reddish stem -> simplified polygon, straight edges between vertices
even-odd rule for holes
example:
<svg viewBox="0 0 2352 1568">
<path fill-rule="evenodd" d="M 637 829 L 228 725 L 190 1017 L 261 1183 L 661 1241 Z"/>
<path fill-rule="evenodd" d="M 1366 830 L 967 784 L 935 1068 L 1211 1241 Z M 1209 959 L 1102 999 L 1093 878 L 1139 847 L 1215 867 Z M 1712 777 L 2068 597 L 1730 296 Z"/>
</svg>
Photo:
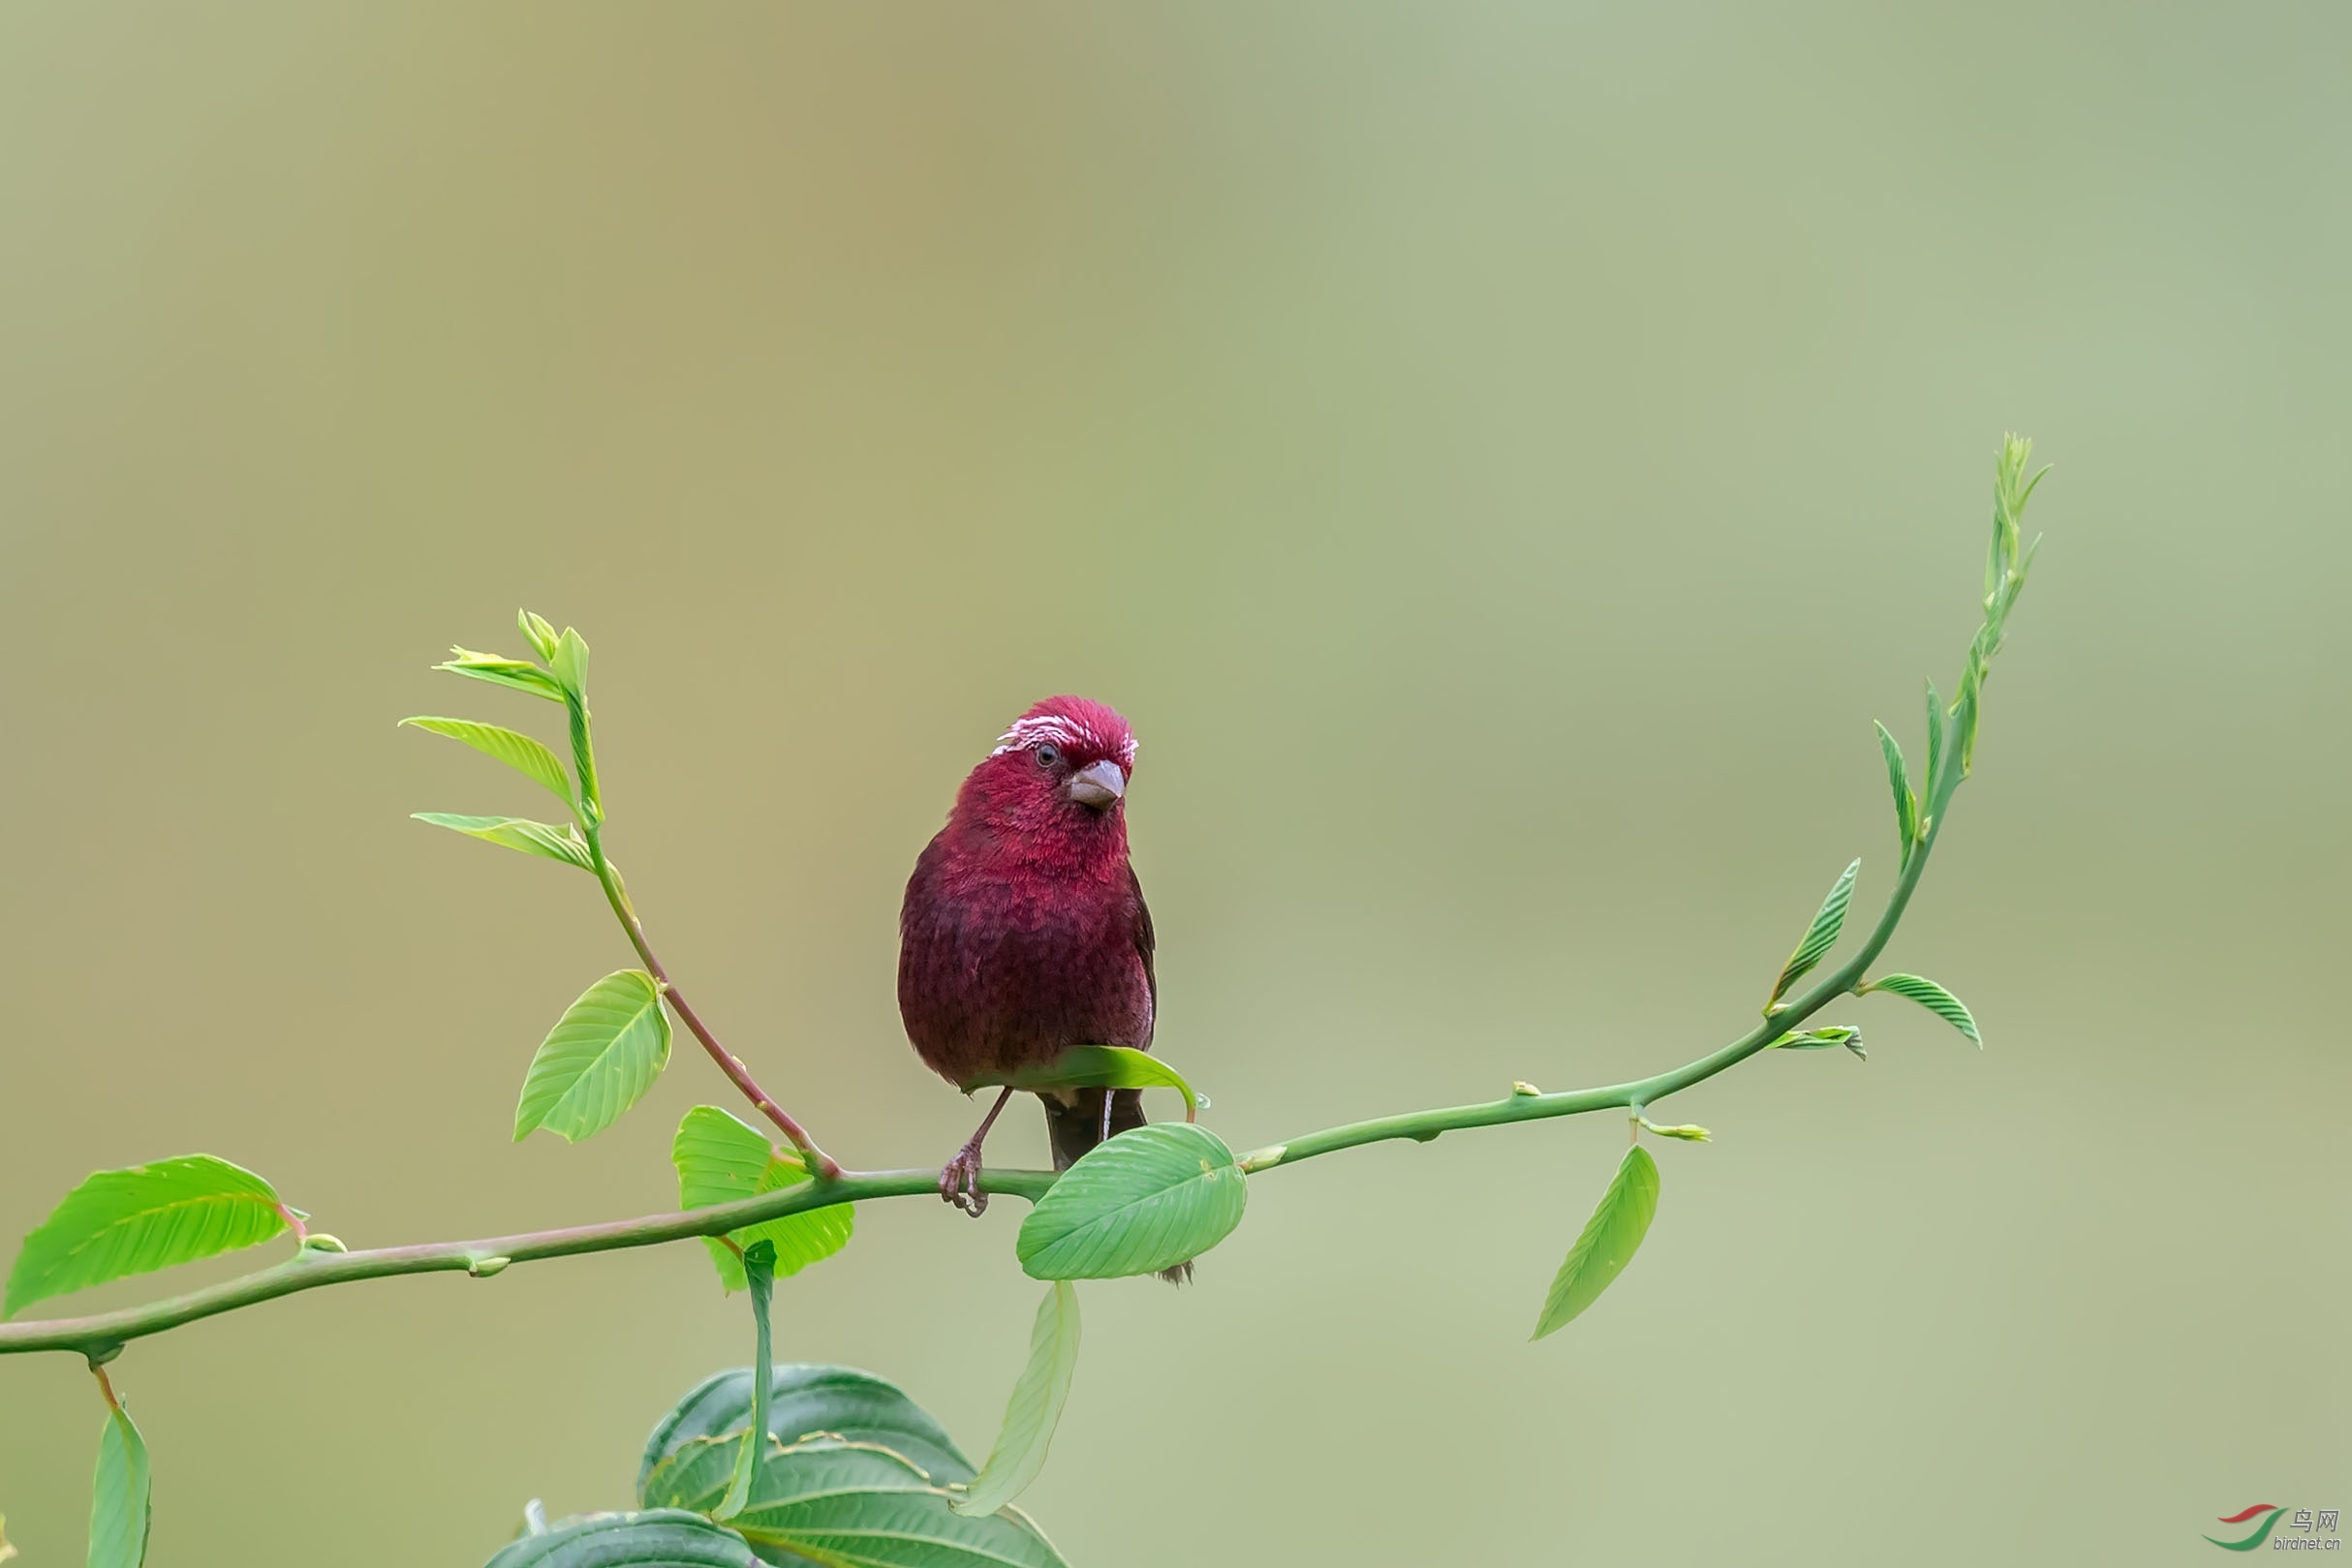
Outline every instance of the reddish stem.
<svg viewBox="0 0 2352 1568">
<path fill-rule="evenodd" d="M 649 945 L 641 924 L 600 851 L 600 880 L 616 914 L 648 973 L 654 978 L 675 1014 L 740 1092 L 773 1122 L 799 1152 L 815 1179 L 827 1182 L 839 1179 L 840 1165 L 824 1153 L 797 1121 L 760 1088 L 742 1060 L 726 1049 L 670 980 Z"/>
</svg>

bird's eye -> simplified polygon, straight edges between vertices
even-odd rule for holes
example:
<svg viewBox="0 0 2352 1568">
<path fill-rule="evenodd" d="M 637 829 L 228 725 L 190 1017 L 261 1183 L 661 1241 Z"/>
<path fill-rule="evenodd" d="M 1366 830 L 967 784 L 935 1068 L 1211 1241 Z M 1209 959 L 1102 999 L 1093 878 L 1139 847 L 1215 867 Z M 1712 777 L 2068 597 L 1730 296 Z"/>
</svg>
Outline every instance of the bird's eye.
<svg viewBox="0 0 2352 1568">
<path fill-rule="evenodd" d="M 1037 749 L 1036 755 L 1039 766 L 1046 768 L 1058 766 L 1062 760 L 1062 753 L 1053 744 L 1042 744 Z"/>
</svg>

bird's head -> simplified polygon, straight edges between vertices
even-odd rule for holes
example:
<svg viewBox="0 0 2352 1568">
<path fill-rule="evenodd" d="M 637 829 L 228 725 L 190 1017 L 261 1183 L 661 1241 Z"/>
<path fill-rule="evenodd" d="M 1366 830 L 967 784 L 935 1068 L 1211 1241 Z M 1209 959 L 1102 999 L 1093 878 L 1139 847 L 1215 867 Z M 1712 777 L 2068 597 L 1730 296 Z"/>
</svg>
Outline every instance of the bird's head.
<svg viewBox="0 0 2352 1568">
<path fill-rule="evenodd" d="M 1136 744 L 1126 719 L 1106 705 L 1069 694 L 1040 700 L 1015 721 L 967 781 L 958 810 L 1006 825 L 1032 830 L 1121 825 L 1125 792 L 1133 768 Z"/>
</svg>

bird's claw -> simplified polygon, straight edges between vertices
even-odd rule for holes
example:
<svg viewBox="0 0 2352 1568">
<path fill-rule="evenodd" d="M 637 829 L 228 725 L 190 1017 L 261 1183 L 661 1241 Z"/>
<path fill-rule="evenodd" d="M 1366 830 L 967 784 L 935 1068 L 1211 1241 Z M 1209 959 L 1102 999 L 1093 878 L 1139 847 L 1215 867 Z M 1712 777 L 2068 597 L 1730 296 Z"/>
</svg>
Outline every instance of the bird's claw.
<svg viewBox="0 0 2352 1568">
<path fill-rule="evenodd" d="M 942 1169 L 939 1186 L 941 1198 L 972 1216 L 978 1217 L 986 1208 L 989 1195 L 977 1187 L 981 1165 L 979 1150 L 968 1145 Z"/>
</svg>

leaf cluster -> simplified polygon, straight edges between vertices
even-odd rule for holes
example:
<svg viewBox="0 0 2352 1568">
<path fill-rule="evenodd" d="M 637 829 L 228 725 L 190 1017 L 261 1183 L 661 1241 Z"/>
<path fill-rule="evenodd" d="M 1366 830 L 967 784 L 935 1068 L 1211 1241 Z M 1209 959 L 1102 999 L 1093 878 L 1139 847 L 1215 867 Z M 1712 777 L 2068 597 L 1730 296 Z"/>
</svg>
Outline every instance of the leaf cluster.
<svg viewBox="0 0 2352 1568">
<path fill-rule="evenodd" d="M 640 1460 L 635 1509 L 541 1523 L 527 1512 L 524 1533 L 490 1559 L 488 1568 L 744 1568 L 754 1564 L 824 1564 L 831 1568 L 1067 1568 L 1066 1561 L 1032 1520 L 1010 1505 L 1003 1479 L 975 1470 L 936 1420 L 898 1387 L 869 1372 L 844 1367 L 790 1365 L 769 1368 L 764 1363 L 709 1377 L 691 1391 L 657 1424 Z M 1053 1390 L 1026 1392 L 1014 1396 L 1040 1409 Z M 1076 1335 L 1044 1330 L 1054 1347 Z"/>
</svg>

